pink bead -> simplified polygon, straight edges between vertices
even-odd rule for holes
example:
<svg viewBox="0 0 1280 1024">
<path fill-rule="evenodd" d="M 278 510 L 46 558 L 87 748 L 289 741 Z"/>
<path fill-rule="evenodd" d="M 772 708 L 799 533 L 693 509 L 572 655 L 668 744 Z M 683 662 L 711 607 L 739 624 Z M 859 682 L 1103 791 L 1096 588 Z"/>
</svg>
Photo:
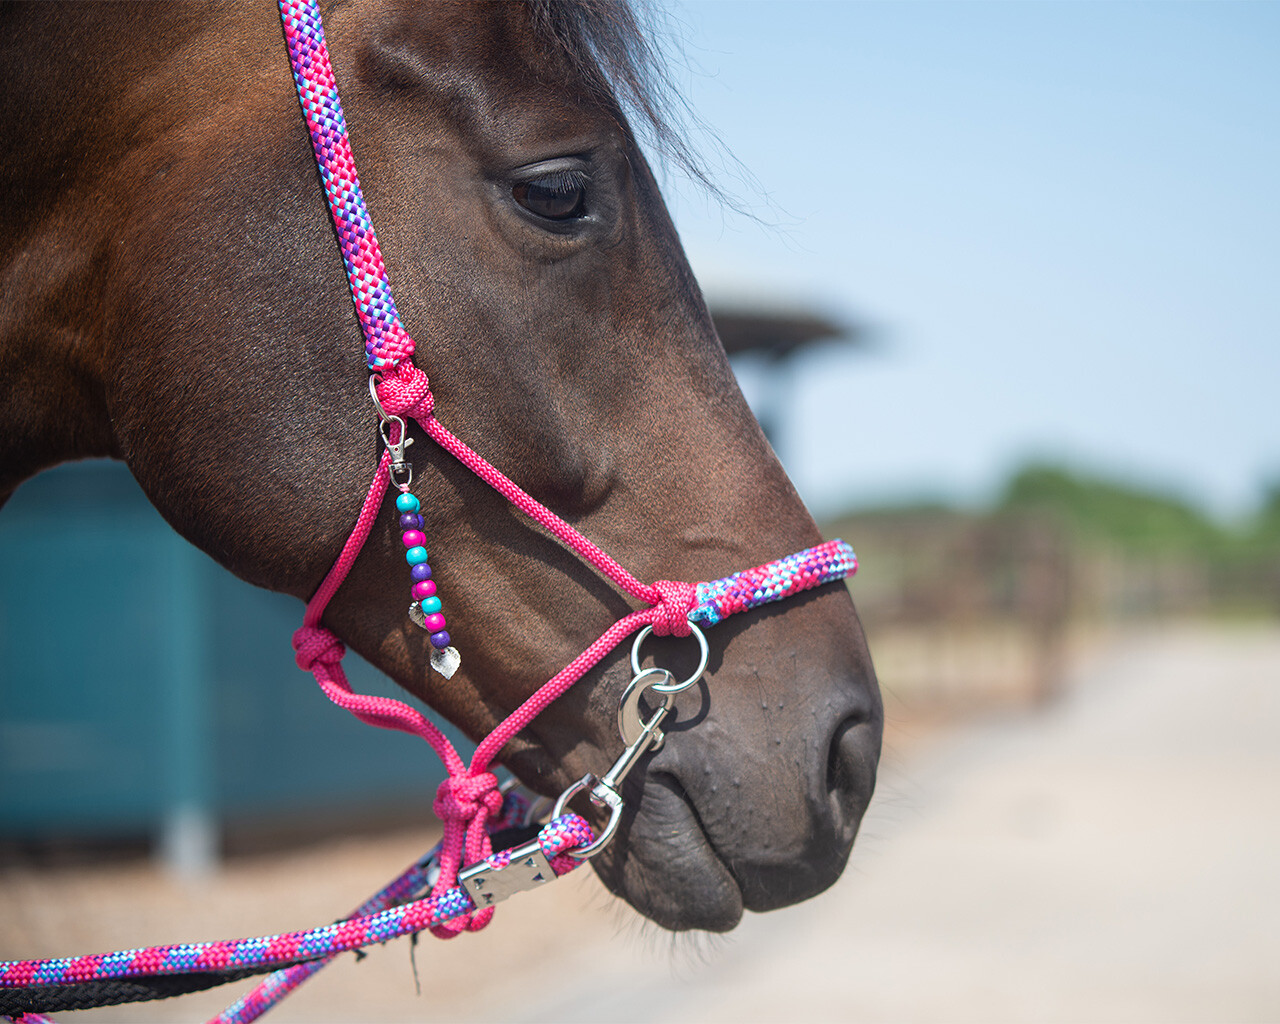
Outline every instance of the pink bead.
<svg viewBox="0 0 1280 1024">
<path fill-rule="evenodd" d="M 424 623 L 425 628 L 429 633 L 434 633 L 445 629 L 447 624 L 444 615 L 439 613 L 433 613 L 425 616 Z"/>
<path fill-rule="evenodd" d="M 411 548 L 425 545 L 425 535 L 421 531 L 415 530 L 408 530 L 403 533 L 402 538 L 404 544 L 406 548 Z"/>
<path fill-rule="evenodd" d="M 415 583 L 412 589 L 412 595 L 415 599 L 420 600 L 433 596 L 436 592 L 436 584 L 431 580 L 425 580 Z"/>
</svg>

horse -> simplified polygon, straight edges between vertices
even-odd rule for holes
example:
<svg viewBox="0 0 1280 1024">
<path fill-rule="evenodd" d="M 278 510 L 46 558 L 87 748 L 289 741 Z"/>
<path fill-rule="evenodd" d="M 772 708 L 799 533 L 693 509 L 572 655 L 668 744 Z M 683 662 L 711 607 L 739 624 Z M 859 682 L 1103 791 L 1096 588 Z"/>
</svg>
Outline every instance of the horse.
<svg viewBox="0 0 1280 1024">
<path fill-rule="evenodd" d="M 123 460 L 161 514 L 184 537 L 247 582 L 308 600 L 350 533 L 381 452 L 356 322 L 272 4 L 8 5 L 0 16 L 0 118 L 7 127 L 0 173 L 0 503 L 26 478 L 61 461 L 98 457 Z M 657 87 L 663 70 L 630 8 L 603 0 L 516 0 L 489 4 L 355 0 L 326 11 L 326 29 L 364 187 L 400 309 L 430 376 L 436 414 L 535 497 L 643 579 L 707 580 L 822 540 L 743 399 L 638 139 L 639 128 L 680 148 Z M 711 638 L 706 678 L 676 698 L 664 742 L 627 781 L 627 808 L 613 843 L 591 862 L 606 887 L 665 929 L 729 931 L 743 916 L 813 897 L 841 875 L 874 785 L 884 715 L 865 639 L 847 587 L 832 583 L 726 620 Z M 429 637 L 406 618 L 396 509 L 384 501 L 365 547 L 323 615 L 325 627 L 472 738 L 487 733 L 632 605 L 627 598 L 412 426 L 415 490 L 463 664 L 449 680 L 431 672 Z M 617 754 L 616 707 L 632 673 L 616 651 L 504 746 L 501 762 L 534 791 L 551 796 Z M 648 641 L 664 659 L 680 664 L 688 644 L 673 638 Z"/>
</svg>

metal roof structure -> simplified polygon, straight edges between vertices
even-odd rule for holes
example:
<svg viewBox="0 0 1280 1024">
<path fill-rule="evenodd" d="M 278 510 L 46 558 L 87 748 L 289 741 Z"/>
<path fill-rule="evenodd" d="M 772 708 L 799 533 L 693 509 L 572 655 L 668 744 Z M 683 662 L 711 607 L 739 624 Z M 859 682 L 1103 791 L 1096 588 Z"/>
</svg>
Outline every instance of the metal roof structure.
<svg viewBox="0 0 1280 1024">
<path fill-rule="evenodd" d="M 798 307 L 762 306 L 756 307 L 714 302 L 710 304 L 711 315 L 726 352 L 731 355 L 758 351 L 772 359 L 785 358 L 804 348 L 823 343 L 841 343 L 861 347 L 867 343 L 870 332 L 865 325 L 839 321 L 829 316 Z"/>
</svg>

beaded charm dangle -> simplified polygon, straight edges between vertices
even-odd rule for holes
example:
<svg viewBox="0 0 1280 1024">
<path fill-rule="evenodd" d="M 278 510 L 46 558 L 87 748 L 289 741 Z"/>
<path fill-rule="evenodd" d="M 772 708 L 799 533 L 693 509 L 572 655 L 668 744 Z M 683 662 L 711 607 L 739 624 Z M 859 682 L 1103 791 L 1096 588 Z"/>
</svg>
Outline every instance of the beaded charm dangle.
<svg viewBox="0 0 1280 1024">
<path fill-rule="evenodd" d="M 411 594 L 414 600 L 409 609 L 410 618 L 429 633 L 432 648 L 431 665 L 446 678 L 450 678 L 460 665 L 460 654 L 451 645 L 451 639 L 428 561 L 419 500 L 407 490 L 407 485 L 396 499 L 396 507 L 400 514 L 399 522 L 412 582 Z"/>
</svg>

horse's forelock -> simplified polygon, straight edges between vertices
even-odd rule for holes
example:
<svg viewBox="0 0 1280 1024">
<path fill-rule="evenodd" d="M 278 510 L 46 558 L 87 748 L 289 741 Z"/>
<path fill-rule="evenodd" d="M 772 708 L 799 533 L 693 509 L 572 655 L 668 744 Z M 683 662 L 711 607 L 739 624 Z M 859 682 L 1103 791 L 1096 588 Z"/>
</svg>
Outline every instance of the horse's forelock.
<svg viewBox="0 0 1280 1024">
<path fill-rule="evenodd" d="M 543 44 L 561 51 L 570 66 L 600 98 L 616 102 L 660 156 L 670 160 L 713 192 L 720 194 L 686 136 L 685 125 L 702 127 L 673 82 L 663 43 L 664 34 L 656 31 L 647 8 L 638 9 L 627 0 L 526 0 L 534 29 Z"/>
</svg>

